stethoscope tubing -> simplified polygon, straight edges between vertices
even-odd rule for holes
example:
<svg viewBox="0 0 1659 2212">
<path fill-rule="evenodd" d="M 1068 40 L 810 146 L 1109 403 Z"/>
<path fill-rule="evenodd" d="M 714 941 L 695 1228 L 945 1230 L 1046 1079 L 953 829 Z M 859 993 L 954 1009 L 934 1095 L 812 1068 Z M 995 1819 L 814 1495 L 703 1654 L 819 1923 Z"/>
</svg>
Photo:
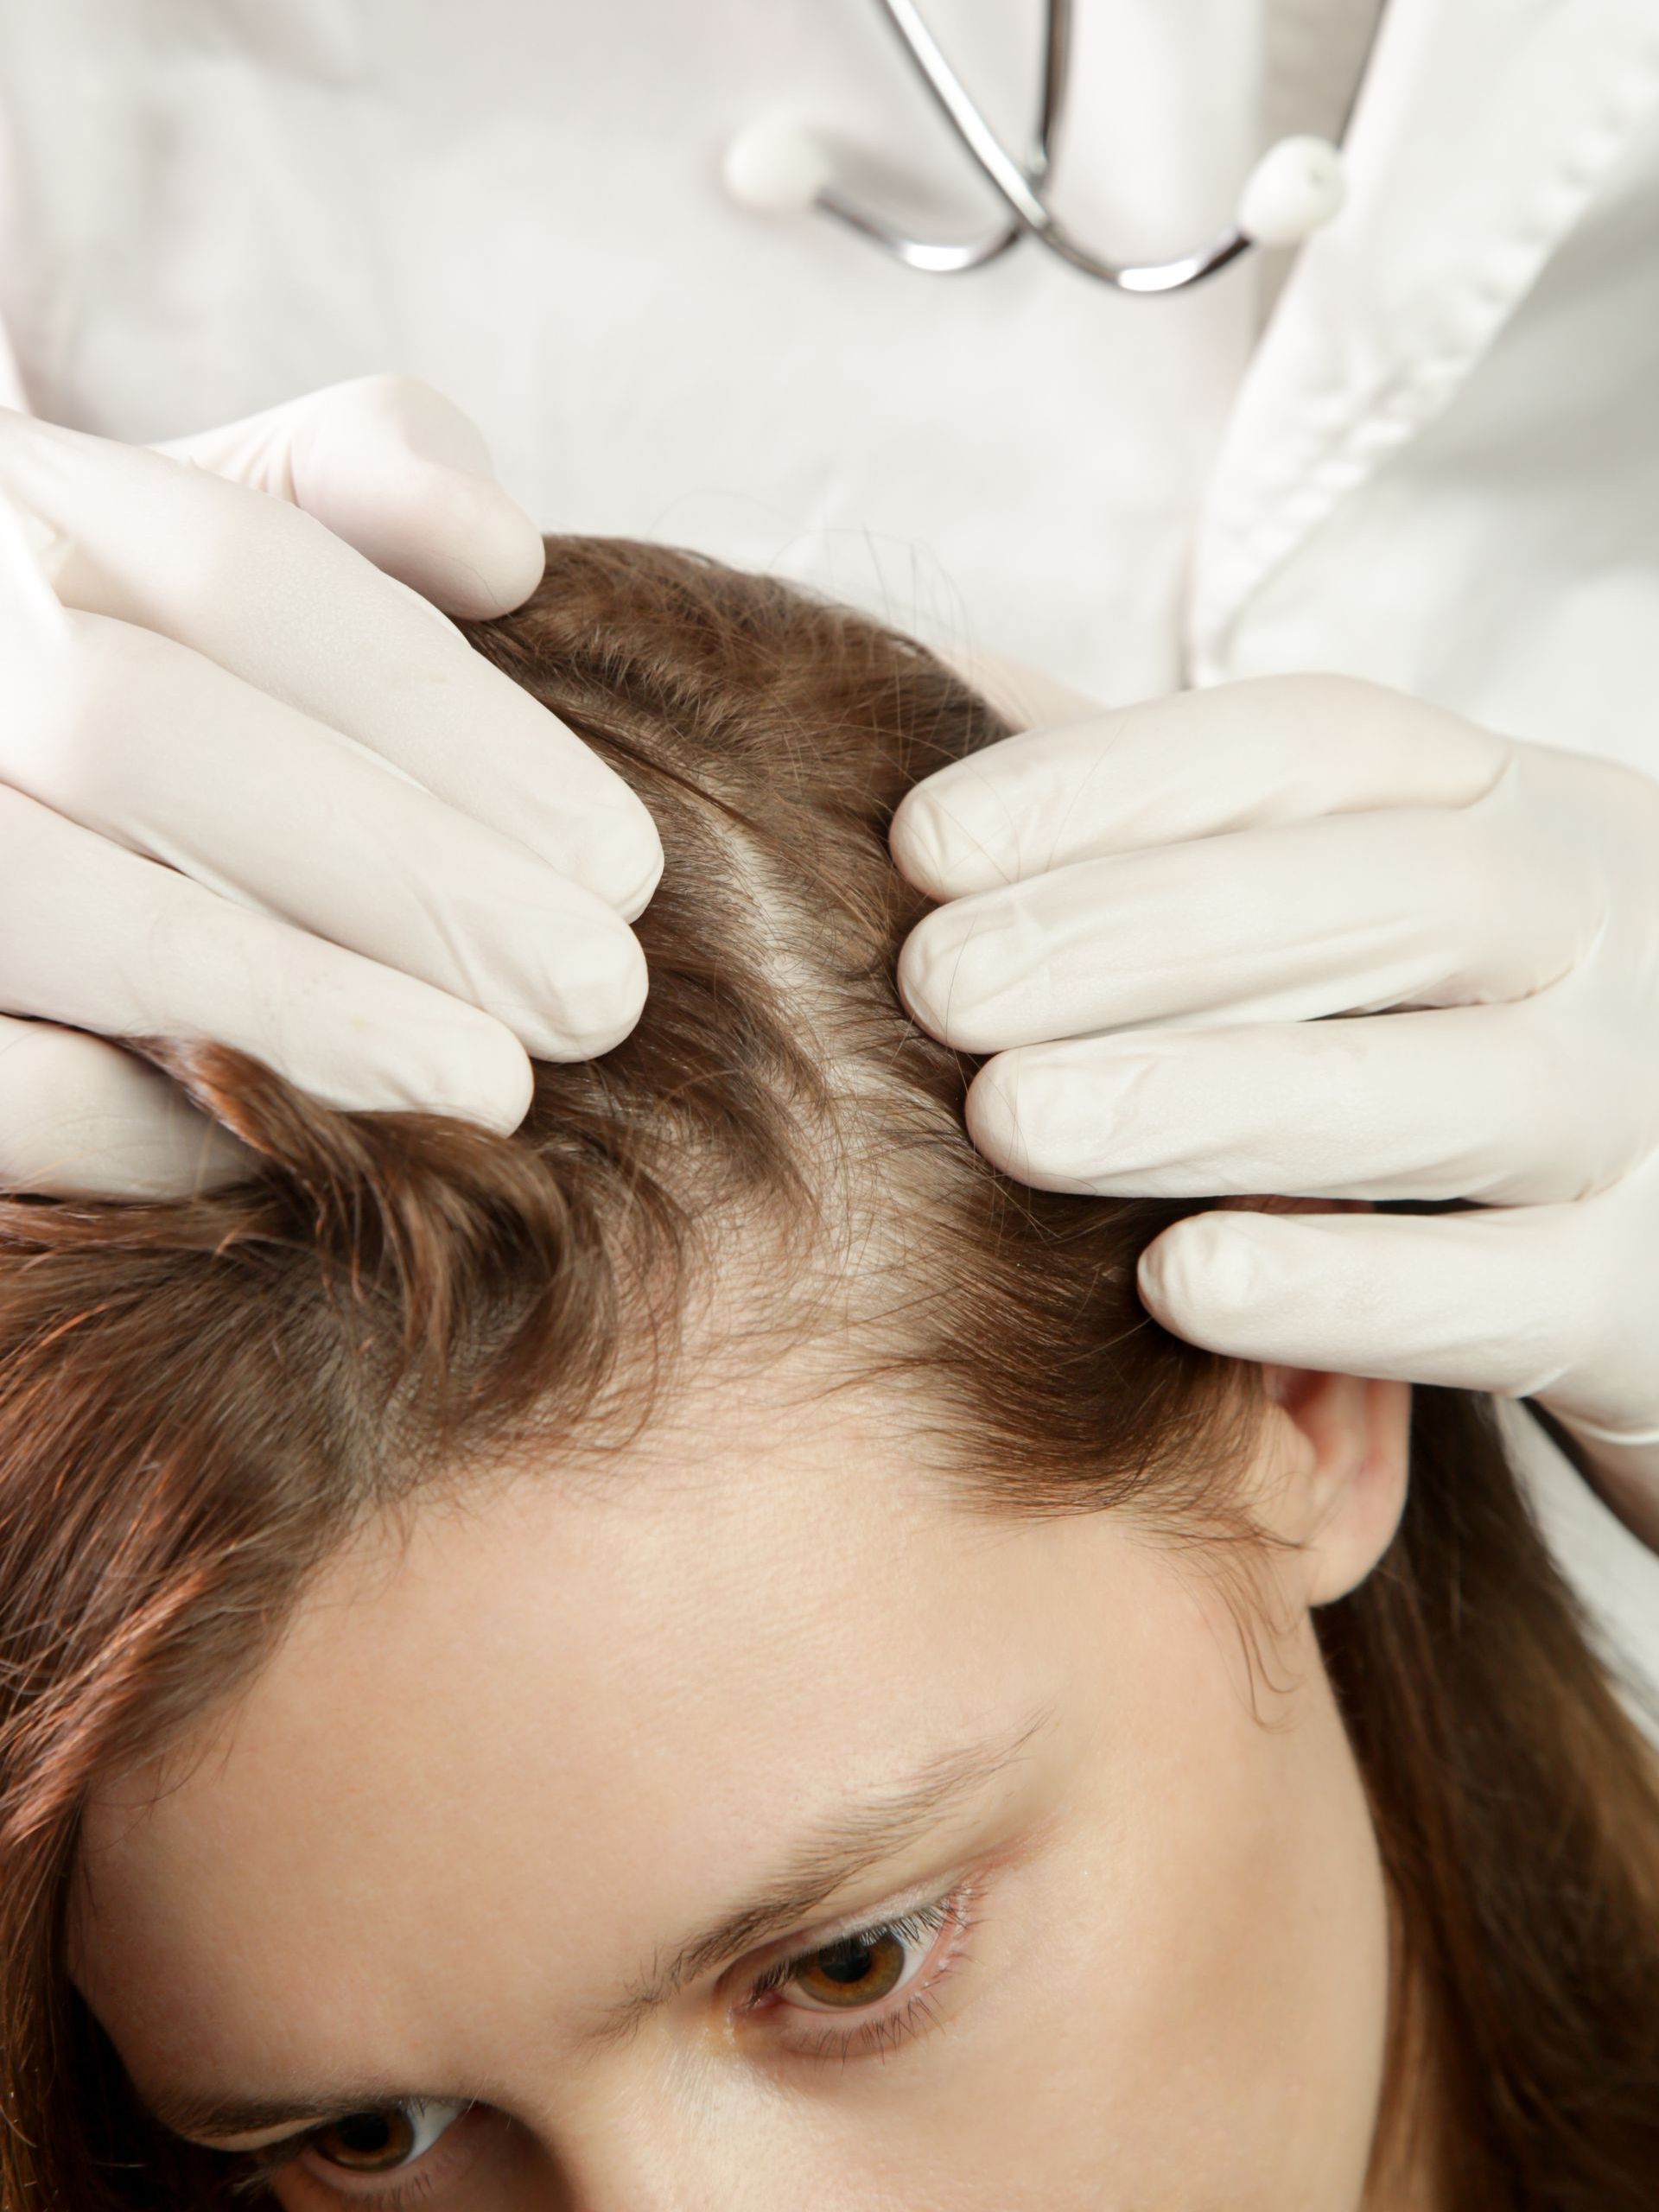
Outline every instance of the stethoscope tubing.
<svg viewBox="0 0 1659 2212">
<path fill-rule="evenodd" d="M 977 239 L 957 242 L 916 239 L 852 200 L 835 183 L 825 184 L 816 198 L 820 210 L 867 237 L 909 267 L 934 274 L 957 274 L 988 264 L 1027 237 L 1082 273 L 1123 291 L 1150 294 L 1179 289 L 1217 272 L 1248 250 L 1252 241 L 1236 223 L 1215 243 L 1163 264 L 1120 264 L 1090 251 L 1069 232 L 1043 197 L 1071 79 L 1072 0 L 1047 0 L 1039 111 L 1027 157 L 1023 163 L 1005 147 L 938 43 L 915 0 L 875 0 L 905 57 L 976 168 L 1009 212 L 1006 222 Z"/>
</svg>

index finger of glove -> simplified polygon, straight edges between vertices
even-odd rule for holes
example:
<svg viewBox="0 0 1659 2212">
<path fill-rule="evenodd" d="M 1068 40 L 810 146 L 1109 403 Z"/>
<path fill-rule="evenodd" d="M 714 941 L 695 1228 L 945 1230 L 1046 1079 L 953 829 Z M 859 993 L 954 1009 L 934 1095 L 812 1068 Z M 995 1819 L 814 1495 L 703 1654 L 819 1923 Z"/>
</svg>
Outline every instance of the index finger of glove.
<svg viewBox="0 0 1659 2212">
<path fill-rule="evenodd" d="M 524 845 L 629 919 L 644 908 L 661 872 L 661 845 L 646 808 L 609 767 L 524 690 L 483 659 L 445 617 L 297 507 L 161 455 L 0 413 L 0 487 L 49 528 L 59 542 L 48 553 L 54 589 L 64 604 L 149 629 L 191 648 L 261 690 L 357 740 L 439 798 Z"/>
<path fill-rule="evenodd" d="M 1077 861 L 1236 831 L 1303 823 L 1321 816 L 1404 806 L 1464 806 L 1480 798 L 1498 780 L 1510 749 L 1505 741 L 1446 712 L 1369 683 L 1333 676 L 1255 678 L 1102 714 L 1068 727 L 1013 736 L 938 771 L 906 794 L 892 825 L 893 854 L 902 872 L 936 899 L 955 899 Z"/>
<path fill-rule="evenodd" d="M 465 413 L 419 378 L 380 373 L 305 394 L 252 416 L 159 445 L 156 449 L 291 502 L 318 518 L 367 558 L 452 615 L 476 619 L 497 615 L 524 602 L 543 574 L 544 546 L 534 523 L 496 481 L 482 435 Z"/>
<path fill-rule="evenodd" d="M 1298 1020 L 1401 1007 L 1467 1004 L 1525 997 L 1564 976 L 1594 941 L 1602 922 L 1592 873 L 1576 863 L 1574 845 L 1540 855 L 1543 830 L 1505 784 L 1488 804 L 1459 811 L 1405 809 L 1342 817 L 1086 861 L 938 906 L 913 928 L 899 956 L 899 979 L 906 1005 L 925 1027 L 959 1050 L 979 1052 L 1167 1020 L 1201 1025 Z"/>
</svg>

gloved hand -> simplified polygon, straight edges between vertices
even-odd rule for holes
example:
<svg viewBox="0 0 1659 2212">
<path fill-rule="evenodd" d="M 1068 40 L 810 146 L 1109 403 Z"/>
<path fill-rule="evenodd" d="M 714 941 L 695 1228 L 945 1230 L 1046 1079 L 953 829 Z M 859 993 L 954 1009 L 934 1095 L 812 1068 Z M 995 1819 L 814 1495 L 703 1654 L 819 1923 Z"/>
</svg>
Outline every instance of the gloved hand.
<svg viewBox="0 0 1659 2212">
<path fill-rule="evenodd" d="M 1537 1398 L 1571 1432 L 1602 1491 L 1637 1532 L 1659 1548 L 1659 783 L 1604 760 L 1508 741 L 1413 699 L 1345 678 L 1297 676 L 1235 683 L 1007 740 L 916 786 L 897 812 L 892 842 L 899 868 L 943 904 L 914 930 L 901 957 L 900 989 L 919 1022 L 961 1050 L 992 1055 L 969 1092 L 969 1127 L 988 1157 L 1028 1184 L 1077 1192 L 1478 1201 L 1476 1210 L 1427 1216 L 1211 1211 L 1174 1225 L 1147 1249 L 1139 1280 L 1151 1312 L 1187 1339 L 1242 1357 Z"/>
<path fill-rule="evenodd" d="M 161 1076 L 105 1039 L 154 1032 L 231 1042 L 338 1106 L 429 1108 L 510 1130 L 529 1102 L 529 1054 L 572 1059 L 607 1050 L 631 1029 L 644 1001 L 644 960 L 627 924 L 648 901 L 662 865 L 646 809 L 569 730 L 472 651 L 443 613 L 480 617 L 520 603 L 542 573 L 540 536 L 493 480 L 477 430 L 428 386 L 390 376 L 341 385 L 162 450 L 131 448 L 0 411 L 0 1188 L 139 1195 L 189 1191 L 236 1171 L 240 1149 L 194 1112 Z"/>
</svg>

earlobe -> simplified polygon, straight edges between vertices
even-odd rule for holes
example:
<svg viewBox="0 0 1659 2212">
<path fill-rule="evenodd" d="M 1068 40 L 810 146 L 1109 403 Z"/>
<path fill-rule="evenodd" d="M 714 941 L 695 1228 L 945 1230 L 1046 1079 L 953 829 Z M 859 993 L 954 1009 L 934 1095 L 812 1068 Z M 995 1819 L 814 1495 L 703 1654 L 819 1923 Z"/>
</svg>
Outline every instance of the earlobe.
<svg viewBox="0 0 1659 2212">
<path fill-rule="evenodd" d="M 1275 1529 L 1297 1545 L 1303 1600 L 1309 1607 L 1331 1603 L 1359 1586 L 1382 1559 L 1395 1533 L 1408 1492 L 1411 1390 L 1407 1383 L 1281 1367 L 1264 1370 L 1280 1459 Z"/>
</svg>

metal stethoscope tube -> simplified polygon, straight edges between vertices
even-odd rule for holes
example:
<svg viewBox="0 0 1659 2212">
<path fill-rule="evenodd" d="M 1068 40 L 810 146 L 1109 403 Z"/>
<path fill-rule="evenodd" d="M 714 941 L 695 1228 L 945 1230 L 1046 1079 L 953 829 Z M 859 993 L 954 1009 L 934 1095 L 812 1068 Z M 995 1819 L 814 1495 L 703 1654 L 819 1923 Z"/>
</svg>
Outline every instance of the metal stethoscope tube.
<svg viewBox="0 0 1659 2212">
<path fill-rule="evenodd" d="M 740 135 L 728 151 L 724 175 L 734 197 L 754 212 L 784 216 L 815 209 L 876 245 L 906 266 L 932 275 L 958 275 L 988 265 L 1027 237 L 1080 273 L 1122 291 L 1153 295 L 1182 289 L 1224 269 L 1255 244 L 1294 244 L 1334 215 L 1342 202 L 1341 155 L 1327 139 L 1290 137 L 1271 148 L 1249 177 L 1235 223 L 1212 244 L 1166 262 L 1122 264 L 1093 252 L 1071 235 L 1048 205 L 1045 195 L 1070 80 L 1072 0 L 1048 0 L 1039 109 L 1027 157 L 1020 161 L 1005 147 L 934 37 L 914 0 L 875 0 L 902 51 L 972 162 L 1008 211 L 1001 224 L 976 238 L 953 241 L 915 238 L 851 197 L 836 180 L 832 161 L 816 135 L 796 123 L 765 122 Z"/>
</svg>

